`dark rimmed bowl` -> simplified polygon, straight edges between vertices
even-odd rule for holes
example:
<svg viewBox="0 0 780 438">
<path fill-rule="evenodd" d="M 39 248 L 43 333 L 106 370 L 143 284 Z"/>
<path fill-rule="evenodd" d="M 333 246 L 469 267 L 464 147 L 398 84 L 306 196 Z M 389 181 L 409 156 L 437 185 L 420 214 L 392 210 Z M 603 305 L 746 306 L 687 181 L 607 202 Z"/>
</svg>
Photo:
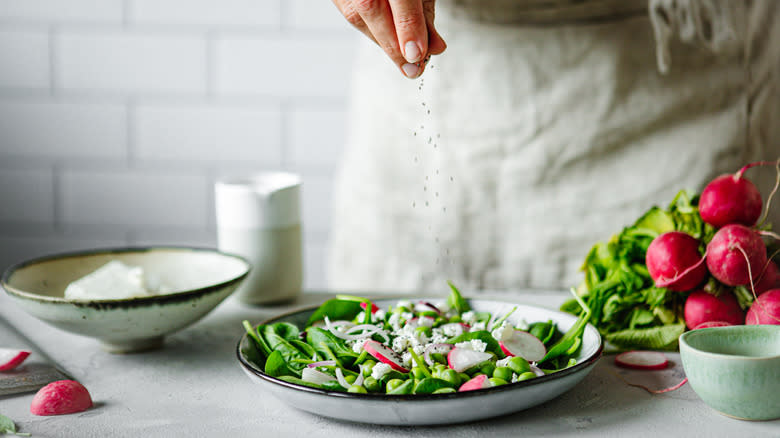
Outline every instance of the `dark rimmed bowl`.
<svg viewBox="0 0 780 438">
<path fill-rule="evenodd" d="M 207 314 L 235 290 L 250 272 L 250 265 L 244 258 L 210 249 L 179 247 L 148 247 L 144 248 L 117 248 L 75 252 L 42 257 L 22 262 L 7 269 L 2 277 L 1 284 L 16 305 L 27 313 L 62 330 L 98 339 L 105 350 L 114 353 L 127 353 L 157 348 L 163 345 L 164 336 L 187 327 Z M 72 282 L 92 272 L 112 260 L 118 260 L 128 265 L 142 267 L 146 273 L 154 276 L 171 289 L 171 293 L 128 299 L 72 300 L 64 299 L 64 289 Z"/>
<path fill-rule="evenodd" d="M 337 419 L 363 423 L 405 426 L 410 425 L 428 425 L 462 423 L 504 415 L 536 406 L 559 396 L 574 387 L 591 371 L 602 354 L 603 345 L 599 332 L 589 323 L 585 330 L 582 344 L 576 365 L 555 373 L 529 380 L 480 390 L 447 394 L 409 395 L 360 394 L 329 391 L 290 383 L 267 375 L 252 359 L 250 340 L 246 334 L 239 340 L 237 347 L 237 357 L 242 368 L 252 381 L 260 385 L 261 389 L 270 393 L 292 407 L 316 414 Z M 509 319 L 511 323 L 554 320 L 564 332 L 574 324 L 577 318 L 569 314 L 538 307 L 497 301 L 473 299 L 469 300 L 472 310 L 494 314 L 504 314 L 517 307 Z M 262 323 L 267 324 L 285 321 L 302 327 L 317 306 L 275 317 Z M 378 300 L 374 303 L 383 309 L 395 304 L 398 300 Z M 436 301 L 432 298 L 421 298 L 426 301 Z"/>
</svg>

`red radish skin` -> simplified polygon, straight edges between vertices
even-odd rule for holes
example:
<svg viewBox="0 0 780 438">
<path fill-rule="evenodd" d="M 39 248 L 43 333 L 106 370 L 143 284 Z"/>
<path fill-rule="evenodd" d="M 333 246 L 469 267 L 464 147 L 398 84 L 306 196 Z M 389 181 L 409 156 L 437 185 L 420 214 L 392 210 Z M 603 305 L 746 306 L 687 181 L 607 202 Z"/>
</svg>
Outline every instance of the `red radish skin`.
<svg viewBox="0 0 780 438">
<path fill-rule="evenodd" d="M 772 289 L 780 288 L 780 270 L 775 262 L 769 261 L 764 271 L 759 278 L 758 282 L 755 283 L 754 287 L 756 295 L 759 295 Z"/>
<path fill-rule="evenodd" d="M 742 225 L 730 224 L 717 231 L 708 245 L 706 259 L 707 266 L 712 276 L 722 283 L 730 286 L 749 285 L 751 278 L 758 279 L 767 262 L 766 247 L 759 233 L 752 229 Z"/>
<path fill-rule="evenodd" d="M 686 300 L 684 308 L 684 315 L 686 326 L 690 329 L 696 328 L 705 323 L 717 321 L 721 321 L 733 325 L 739 325 L 744 324 L 745 318 L 745 313 L 740 307 L 733 293 L 729 291 L 724 291 L 718 297 L 703 290 L 698 290 L 691 293 Z"/>
<path fill-rule="evenodd" d="M 751 181 L 741 176 L 742 170 L 735 175 L 731 174 L 721 175 L 708 184 L 701 193 L 698 206 L 700 215 L 703 221 L 717 228 L 730 224 L 741 224 L 747 226 L 753 226 L 760 217 L 762 209 L 762 200 L 760 192 Z"/>
<path fill-rule="evenodd" d="M 0 372 L 4 372 L 9 371 L 14 369 L 23 363 L 30 354 L 30 351 L 10 349 L 0 348 Z"/>
<path fill-rule="evenodd" d="M 699 329 L 715 327 L 719 327 L 730 326 L 735 325 L 725 321 L 707 321 L 696 326 L 692 329 Z"/>
<path fill-rule="evenodd" d="M 543 359 L 546 353 L 546 348 L 542 342 L 535 336 L 527 332 L 517 330 L 513 330 L 511 335 L 508 339 L 504 339 L 499 343 L 500 347 L 505 354 L 509 356 L 518 356 L 523 358 L 529 362 L 537 362 Z"/>
<path fill-rule="evenodd" d="M 481 374 L 476 376 L 464 383 L 459 387 L 458 392 L 462 392 L 487 388 L 491 387 L 488 376 L 484 374 Z"/>
<path fill-rule="evenodd" d="M 660 235 L 651 242 L 646 253 L 646 266 L 657 287 L 665 287 L 673 291 L 687 291 L 693 289 L 701 284 L 707 276 L 707 270 L 702 255 L 698 252 L 700 241 L 684 232 L 672 231 Z"/>
<path fill-rule="evenodd" d="M 492 355 L 488 353 L 473 350 L 465 348 L 453 348 L 448 354 L 447 358 L 449 367 L 458 372 L 463 372 L 473 367 L 490 359 Z"/>
<path fill-rule="evenodd" d="M 405 373 L 410 371 L 404 367 L 403 367 L 401 358 L 391 349 L 376 341 L 372 340 L 369 340 L 364 343 L 363 347 L 365 351 L 379 361 L 388 365 L 393 369 L 400 372 Z"/>
<path fill-rule="evenodd" d="M 751 325 L 761 324 L 780 325 L 780 289 L 773 289 L 762 294 L 756 299 L 748 310 L 746 318 L 746 324 Z"/>
<path fill-rule="evenodd" d="M 380 309 L 376 305 L 372 303 L 371 306 L 371 311 L 369 311 L 373 314 L 375 313 Z M 362 302 L 361 301 L 360 306 L 363 310 L 365 310 L 367 306 L 366 302 Z"/>
<path fill-rule="evenodd" d="M 84 411 L 93 406 L 92 400 L 90 394 L 84 386 L 78 382 L 71 380 L 60 380 L 49 384 L 40 389 L 34 397 L 31 403 L 30 412 L 35 415 L 42 416 L 62 415 L 75 413 Z"/>
<path fill-rule="evenodd" d="M 667 368 L 669 361 L 663 353 L 652 351 L 644 351 L 634 350 L 618 354 L 615 358 L 615 364 L 621 367 L 642 370 L 659 370 Z"/>
</svg>

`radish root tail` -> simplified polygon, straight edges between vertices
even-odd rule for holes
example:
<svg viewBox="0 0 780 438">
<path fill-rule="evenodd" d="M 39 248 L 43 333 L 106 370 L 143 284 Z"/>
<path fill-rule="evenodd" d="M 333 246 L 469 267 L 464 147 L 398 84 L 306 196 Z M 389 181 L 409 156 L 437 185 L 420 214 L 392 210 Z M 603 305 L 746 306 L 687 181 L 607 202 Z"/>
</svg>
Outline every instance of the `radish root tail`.
<svg viewBox="0 0 780 438">
<path fill-rule="evenodd" d="M 653 389 L 641 384 L 634 383 L 627 381 L 623 376 L 611 370 L 609 371 L 614 375 L 620 380 L 629 386 L 640 388 L 646 391 L 651 394 L 661 394 L 679 389 L 688 381 L 687 377 L 680 382 L 670 387 L 659 389 Z"/>
<path fill-rule="evenodd" d="M 751 291 L 754 299 L 753 305 L 758 305 L 761 310 L 768 316 L 775 321 L 780 322 L 780 318 L 776 317 L 768 312 L 763 303 L 758 300 L 758 296 L 756 293 L 754 284 L 756 283 L 753 278 L 752 271 L 750 264 L 749 259 L 745 250 L 738 244 L 733 246 L 742 254 L 745 259 L 747 267 L 750 286 Z M 766 267 L 763 269 L 766 270 Z M 767 266 L 769 262 L 768 260 Z"/>
</svg>

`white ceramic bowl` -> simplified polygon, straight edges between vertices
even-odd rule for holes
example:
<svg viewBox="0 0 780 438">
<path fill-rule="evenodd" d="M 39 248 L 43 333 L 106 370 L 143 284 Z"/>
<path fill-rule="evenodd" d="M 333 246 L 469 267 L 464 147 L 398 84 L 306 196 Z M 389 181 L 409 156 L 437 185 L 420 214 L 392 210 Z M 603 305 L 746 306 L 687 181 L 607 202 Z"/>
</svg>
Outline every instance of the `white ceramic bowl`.
<svg viewBox="0 0 780 438">
<path fill-rule="evenodd" d="M 561 395 L 576 385 L 591 371 L 602 354 L 603 346 L 600 334 L 592 325 L 588 324 L 583 335 L 583 342 L 575 365 L 555 373 L 533 379 L 485 389 L 446 394 L 410 395 L 361 394 L 329 391 L 290 383 L 267 375 L 251 358 L 250 340 L 246 334 L 240 339 L 237 348 L 237 355 L 242 368 L 251 380 L 291 407 L 328 417 L 356 422 L 402 426 L 448 424 L 467 422 L 505 415 L 538 405 Z M 516 307 L 509 320 L 514 323 L 523 320 L 529 322 L 553 320 L 561 330 L 567 331 L 577 319 L 572 315 L 538 307 L 486 300 L 468 300 L 473 310 L 489 312 L 493 314 L 504 314 Z M 316 306 L 266 320 L 263 324 L 285 321 L 303 327 Z M 397 299 L 373 301 L 382 309 L 395 304 Z M 435 301 L 435 298 L 420 298 L 424 301 Z"/>
<path fill-rule="evenodd" d="M 3 275 L 1 284 L 13 301 L 24 311 L 62 330 L 98 339 L 105 350 L 115 353 L 128 353 L 162 347 L 164 337 L 193 323 L 208 313 L 235 290 L 251 270 L 249 263 L 241 257 L 207 249 L 167 247 L 146 248 L 125 248 L 97 250 L 56 255 L 29 260 L 10 267 Z M 129 299 L 69 300 L 64 298 L 64 289 L 72 282 L 92 272 L 112 260 L 117 260 L 131 266 L 141 266 L 145 273 L 154 276 L 172 289 L 171 293 Z"/>
</svg>

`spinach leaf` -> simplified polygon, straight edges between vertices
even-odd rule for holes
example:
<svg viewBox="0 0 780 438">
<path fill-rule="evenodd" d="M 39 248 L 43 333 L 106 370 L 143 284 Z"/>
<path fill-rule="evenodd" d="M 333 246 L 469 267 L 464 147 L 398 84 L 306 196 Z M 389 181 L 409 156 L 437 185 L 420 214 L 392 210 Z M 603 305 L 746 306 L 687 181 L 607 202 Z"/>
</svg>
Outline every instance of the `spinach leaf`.
<svg viewBox="0 0 780 438">
<path fill-rule="evenodd" d="M 399 386 L 393 390 L 387 393 L 391 395 L 401 395 L 412 394 L 414 389 L 415 383 L 414 379 L 408 379 L 403 383 Z"/>
<path fill-rule="evenodd" d="M 456 344 L 461 342 L 465 342 L 477 339 L 485 343 L 486 345 L 486 352 L 491 352 L 496 355 L 500 359 L 505 357 L 505 356 L 498 342 L 487 330 L 480 330 L 479 331 L 467 332 L 447 340 L 447 343 L 452 344 Z"/>
<path fill-rule="evenodd" d="M 0 435 L 9 434 L 20 436 L 30 436 L 30 433 L 21 433 L 17 432 L 16 426 L 14 422 L 10 418 L 0 414 Z"/>
<path fill-rule="evenodd" d="M 604 338 L 618 348 L 629 349 L 639 348 L 646 349 L 669 350 L 676 350 L 678 346 L 678 338 L 685 330 L 685 323 L 679 323 L 654 327 L 638 329 L 627 329 L 607 334 Z"/>
<path fill-rule="evenodd" d="M 345 342 L 328 331 L 316 327 L 312 327 L 307 330 L 307 343 L 312 346 L 317 353 L 323 357 L 327 358 L 334 354 L 344 367 L 350 367 L 355 361 L 358 356 L 352 349 L 346 346 Z"/>
<path fill-rule="evenodd" d="M 307 328 L 314 323 L 323 319 L 327 315 L 330 320 L 352 320 L 359 313 L 363 310 L 360 306 L 360 301 L 332 299 L 323 303 L 310 317 L 306 325 Z"/>
<path fill-rule="evenodd" d="M 569 330 L 564 334 L 562 338 L 549 349 L 541 362 L 545 362 L 556 358 L 567 353 L 577 341 L 577 338 L 581 337 L 591 315 L 591 310 L 583 300 L 577 295 L 575 291 L 571 291 L 579 302 L 583 309 L 583 312 Z"/>
<path fill-rule="evenodd" d="M 299 335 L 300 333 L 298 327 L 292 324 L 284 322 L 280 322 L 278 323 L 272 324 L 264 326 L 263 330 L 263 334 L 266 335 L 270 333 L 275 334 L 279 336 L 288 341 L 293 340 L 300 340 Z"/>
<path fill-rule="evenodd" d="M 289 343 L 300 350 L 303 354 L 309 358 L 311 358 L 315 355 L 316 351 L 313 347 L 306 343 L 298 339 L 294 339 L 289 341 Z"/>
<path fill-rule="evenodd" d="M 287 365 L 288 369 L 296 375 L 300 375 L 301 371 L 305 366 L 305 362 L 294 362 L 293 359 L 309 359 L 301 351 L 280 336 L 274 333 L 268 333 L 265 337 L 268 344 L 274 352 L 268 357 L 267 361 L 270 360 L 271 355 L 275 353 L 279 353 Z M 266 363 L 266 367 L 268 367 L 268 363 Z"/>
<path fill-rule="evenodd" d="M 278 349 L 270 354 L 267 359 L 265 364 L 264 371 L 267 375 L 274 377 L 279 377 L 285 375 L 295 375 L 296 373 L 292 372 L 288 367 L 286 362 L 282 354 Z"/>
<path fill-rule="evenodd" d="M 414 386 L 412 393 L 417 394 L 431 394 L 435 391 L 442 388 L 453 388 L 454 386 L 452 383 L 442 379 L 430 377 L 431 378 L 424 378 L 418 381 Z"/>
<path fill-rule="evenodd" d="M 448 298 L 447 303 L 449 307 L 456 310 L 459 315 L 470 310 L 470 307 L 466 300 L 462 297 L 459 291 L 456 287 L 452 282 L 448 281 L 448 285 L 451 287 L 451 292 Z"/>
</svg>

